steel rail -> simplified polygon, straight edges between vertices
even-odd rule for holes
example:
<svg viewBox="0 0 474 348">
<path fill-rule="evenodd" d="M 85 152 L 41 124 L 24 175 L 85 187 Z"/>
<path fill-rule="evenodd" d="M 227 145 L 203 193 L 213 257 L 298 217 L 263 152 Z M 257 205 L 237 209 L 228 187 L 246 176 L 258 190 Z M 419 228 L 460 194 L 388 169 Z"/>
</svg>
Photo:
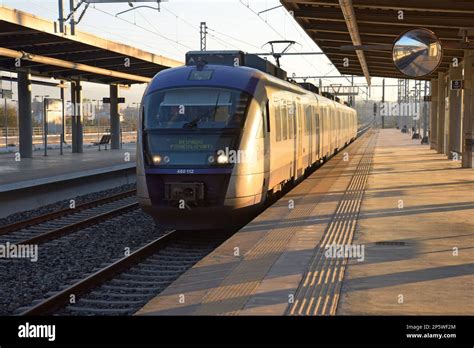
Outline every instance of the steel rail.
<svg viewBox="0 0 474 348">
<path fill-rule="evenodd" d="M 134 189 L 110 196 L 94 200 L 94 201 L 84 203 L 77 206 L 73 209 L 69 208 L 65 208 L 57 211 L 45 214 L 25 220 L 20 221 L 0 227 L 0 235 L 2 235 L 28 227 L 69 215 L 88 209 L 95 207 L 121 199 L 132 195 L 136 193 L 136 190 Z"/>
<path fill-rule="evenodd" d="M 113 210 L 108 211 L 104 213 L 96 215 L 90 218 L 55 229 L 20 242 L 14 243 L 17 245 L 23 245 L 40 244 L 66 235 L 93 225 L 137 208 L 139 207 L 139 203 L 135 202 L 122 207 L 117 208 Z"/>
<path fill-rule="evenodd" d="M 46 315 L 54 313 L 55 311 L 68 305 L 72 294 L 76 299 L 81 295 L 101 285 L 112 278 L 152 255 L 169 244 L 177 238 L 179 234 L 177 230 L 172 230 L 163 235 L 125 257 L 98 271 L 84 279 L 61 291 L 31 308 L 28 309 L 19 314 L 21 316 Z"/>
</svg>

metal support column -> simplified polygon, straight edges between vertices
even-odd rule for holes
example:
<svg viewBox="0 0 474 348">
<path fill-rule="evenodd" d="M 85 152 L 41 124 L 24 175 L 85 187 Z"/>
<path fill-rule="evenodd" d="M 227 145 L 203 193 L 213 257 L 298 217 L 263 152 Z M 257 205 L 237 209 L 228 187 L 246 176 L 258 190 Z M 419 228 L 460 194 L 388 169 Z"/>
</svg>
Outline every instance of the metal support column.
<svg viewBox="0 0 474 348">
<path fill-rule="evenodd" d="M 437 152 L 441 154 L 445 152 L 445 114 L 446 82 L 446 78 L 444 74 L 440 72 L 438 75 L 438 102 L 437 137 Z"/>
<path fill-rule="evenodd" d="M 424 91 L 422 101 L 422 105 L 423 125 L 423 130 L 421 144 L 427 144 L 429 143 L 428 134 L 428 103 L 426 99 L 427 99 L 428 81 L 424 81 Z"/>
<path fill-rule="evenodd" d="M 110 85 L 110 116 L 111 138 L 111 149 L 120 149 L 120 119 L 118 111 L 118 85 Z"/>
<path fill-rule="evenodd" d="M 200 50 L 202 51 L 206 51 L 207 47 L 207 27 L 206 22 L 201 22 L 200 25 Z"/>
<path fill-rule="evenodd" d="M 71 15 L 70 20 L 70 31 L 71 35 L 75 35 L 75 23 L 76 25 L 74 12 L 75 4 L 75 0 L 69 0 L 69 7 Z"/>
<path fill-rule="evenodd" d="M 397 100 L 398 106 L 397 125 L 397 129 L 402 129 L 402 125 L 401 110 L 401 96 L 402 84 L 402 80 L 398 79 L 397 82 Z"/>
<path fill-rule="evenodd" d="M 462 119 L 461 115 L 462 99 L 462 90 L 452 90 L 448 87 L 449 101 L 449 108 L 445 117 L 446 117 L 447 139 L 447 146 L 446 146 L 448 158 L 452 159 L 456 156 L 459 160 L 459 155 L 461 152 L 461 129 Z M 449 81 L 456 80 L 462 80 L 462 67 L 451 67 L 449 70 Z"/>
<path fill-rule="evenodd" d="M 410 80 L 405 79 L 404 82 L 404 96 L 403 100 L 404 104 L 404 112 L 405 110 L 404 117 L 403 126 L 408 128 L 408 133 L 411 134 L 411 129 L 409 121 L 410 121 L 409 108 L 407 107 L 409 104 L 409 86 Z"/>
<path fill-rule="evenodd" d="M 60 97 L 62 105 L 61 125 L 60 145 L 60 155 L 63 155 L 63 145 L 65 142 L 65 100 L 64 87 L 61 87 L 60 90 Z M 61 86 L 65 85 L 63 80 L 61 80 L 61 81 Z"/>
<path fill-rule="evenodd" d="M 437 128 L 438 120 L 437 122 L 438 114 L 438 79 L 431 79 L 431 97 L 430 120 L 430 130 L 429 134 L 430 148 L 436 150 L 437 148 Z"/>
<path fill-rule="evenodd" d="M 76 96 L 75 101 L 76 99 L 76 148 L 78 153 L 83 153 L 83 128 L 82 117 L 83 119 L 82 110 L 82 86 L 80 81 L 77 81 L 75 90 Z"/>
<path fill-rule="evenodd" d="M 71 96 L 71 133 L 72 141 L 71 139 L 72 147 L 72 153 L 77 153 L 77 133 L 76 114 L 77 110 L 76 103 L 76 84 L 75 80 L 70 82 Z"/>
<path fill-rule="evenodd" d="M 464 50 L 464 77 L 465 85 L 463 103 L 463 110 L 462 131 L 463 135 L 462 146 L 462 168 L 474 168 L 473 148 L 474 136 L 474 51 Z"/>
<path fill-rule="evenodd" d="M 21 158 L 31 158 L 33 151 L 33 124 L 32 120 L 31 97 L 31 84 L 29 72 L 18 72 L 18 103 L 19 117 L 18 121 L 19 133 L 19 149 Z"/>
<path fill-rule="evenodd" d="M 59 23 L 59 29 L 60 33 L 64 33 L 64 0 L 58 0 L 58 7 L 59 15 L 58 19 Z"/>
<path fill-rule="evenodd" d="M 385 103 L 385 79 L 383 79 L 382 94 L 382 104 Z M 381 117 L 382 127 L 383 130 L 385 127 L 385 118 L 383 114 Z"/>
</svg>

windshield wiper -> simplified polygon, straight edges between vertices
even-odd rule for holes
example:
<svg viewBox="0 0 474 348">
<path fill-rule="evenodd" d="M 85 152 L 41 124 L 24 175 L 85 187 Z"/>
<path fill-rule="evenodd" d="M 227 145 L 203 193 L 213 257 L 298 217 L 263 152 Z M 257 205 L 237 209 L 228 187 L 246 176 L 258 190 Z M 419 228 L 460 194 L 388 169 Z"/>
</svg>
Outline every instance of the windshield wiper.
<svg viewBox="0 0 474 348">
<path fill-rule="evenodd" d="M 214 109 L 213 121 L 214 119 L 215 121 L 215 117 L 217 113 L 218 106 L 220 94 L 220 92 L 218 92 L 216 103 Z"/>
<path fill-rule="evenodd" d="M 198 117 L 193 120 L 184 124 L 183 127 L 184 128 L 196 128 L 198 123 L 201 119 L 203 117 Z"/>
<path fill-rule="evenodd" d="M 199 122 L 202 118 L 204 116 L 199 116 L 193 120 L 184 124 L 183 127 L 184 128 L 196 128 Z M 217 113 L 218 106 L 220 94 L 220 91 L 217 96 L 216 105 L 215 103 L 214 109 L 214 113 L 213 117 L 215 120 L 215 117 Z"/>
</svg>

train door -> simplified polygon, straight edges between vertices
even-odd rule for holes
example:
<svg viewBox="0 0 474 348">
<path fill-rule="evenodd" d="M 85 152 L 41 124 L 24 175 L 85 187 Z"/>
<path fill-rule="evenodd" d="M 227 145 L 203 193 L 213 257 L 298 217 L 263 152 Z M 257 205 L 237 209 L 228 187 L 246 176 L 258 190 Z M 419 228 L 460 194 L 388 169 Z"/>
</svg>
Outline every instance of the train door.
<svg viewBox="0 0 474 348">
<path fill-rule="evenodd" d="M 319 105 L 315 107 L 315 119 L 316 125 L 314 129 L 315 133 L 316 142 L 317 154 L 317 159 L 320 159 L 322 156 L 322 141 L 320 127 L 320 116 L 321 114 Z"/>
<path fill-rule="evenodd" d="M 305 111 L 305 138 L 308 144 L 308 148 L 305 154 L 307 154 L 307 163 L 305 163 L 305 166 L 310 166 L 313 162 L 313 133 L 312 129 L 313 129 L 312 125 L 313 121 L 313 106 L 308 104 L 304 105 Z"/>
<path fill-rule="evenodd" d="M 323 105 L 320 105 L 318 109 L 319 109 L 319 133 L 318 133 L 320 140 L 319 142 L 320 146 L 319 151 L 320 149 L 320 158 L 324 157 L 324 122 L 323 120 L 324 116 L 324 112 Z"/>
<path fill-rule="evenodd" d="M 298 100 L 298 103 L 296 104 L 297 114 L 297 128 L 296 132 L 297 144 L 297 170 L 298 168 L 297 176 L 300 177 L 303 173 L 303 113 L 301 109 L 301 104 Z"/>
<path fill-rule="evenodd" d="M 328 142 L 328 125 L 326 104 L 323 104 L 321 108 L 321 126 L 320 124 L 322 143 L 322 157 L 323 157 L 327 156 Z"/>
<path fill-rule="evenodd" d="M 329 109 L 329 122 L 331 131 L 330 132 L 330 144 L 329 153 L 330 157 L 334 152 L 335 146 L 335 135 L 336 137 L 335 130 L 335 114 L 333 105 L 331 105 Z"/>
<path fill-rule="evenodd" d="M 262 122 L 264 137 L 264 148 L 263 152 L 264 160 L 264 168 L 265 178 L 263 184 L 263 191 L 262 193 L 265 200 L 266 197 L 266 193 L 269 189 L 270 174 L 271 156 L 271 149 L 270 142 L 271 144 L 270 134 L 271 136 L 270 127 L 270 107 L 269 100 L 261 105 L 262 115 Z"/>
</svg>

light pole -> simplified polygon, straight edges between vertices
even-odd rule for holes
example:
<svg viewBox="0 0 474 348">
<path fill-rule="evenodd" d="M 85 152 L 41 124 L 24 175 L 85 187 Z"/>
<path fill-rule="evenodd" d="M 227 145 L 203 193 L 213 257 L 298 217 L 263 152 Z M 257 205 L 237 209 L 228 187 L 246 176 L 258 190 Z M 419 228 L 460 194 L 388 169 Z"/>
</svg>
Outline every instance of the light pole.
<svg viewBox="0 0 474 348">
<path fill-rule="evenodd" d="M 41 98 L 42 102 L 43 116 L 43 129 L 44 149 L 44 156 L 47 156 L 47 133 L 46 135 L 47 129 L 46 110 L 45 106 L 44 99 L 49 97 L 49 95 L 36 95 L 35 98 Z"/>
<path fill-rule="evenodd" d="M 99 135 L 99 125 L 100 127 L 99 120 L 99 109 L 100 111 L 99 104 L 100 100 L 93 99 L 90 101 L 98 103 L 94 106 L 95 112 L 96 123 L 97 131 L 97 142 L 100 142 Z"/>
<path fill-rule="evenodd" d="M 15 127 L 18 133 L 18 108 L 18 107 L 15 108 L 16 120 L 16 127 Z M 18 100 L 13 100 L 12 98 L 11 102 L 14 103 L 18 103 Z M 15 141 L 17 141 L 16 139 Z"/>
<path fill-rule="evenodd" d="M 132 105 L 136 105 L 137 116 L 138 118 L 139 113 L 139 109 L 140 103 L 138 102 L 133 102 Z"/>
<path fill-rule="evenodd" d="M 131 104 L 136 105 L 136 113 L 137 117 L 136 118 L 136 122 L 138 122 L 139 116 L 139 112 L 140 104 L 142 104 L 138 102 L 134 102 Z"/>
<path fill-rule="evenodd" d="M 5 148 L 8 149 L 8 122 L 7 105 L 7 99 L 5 96 L 4 101 L 4 105 L 5 123 Z"/>
</svg>

